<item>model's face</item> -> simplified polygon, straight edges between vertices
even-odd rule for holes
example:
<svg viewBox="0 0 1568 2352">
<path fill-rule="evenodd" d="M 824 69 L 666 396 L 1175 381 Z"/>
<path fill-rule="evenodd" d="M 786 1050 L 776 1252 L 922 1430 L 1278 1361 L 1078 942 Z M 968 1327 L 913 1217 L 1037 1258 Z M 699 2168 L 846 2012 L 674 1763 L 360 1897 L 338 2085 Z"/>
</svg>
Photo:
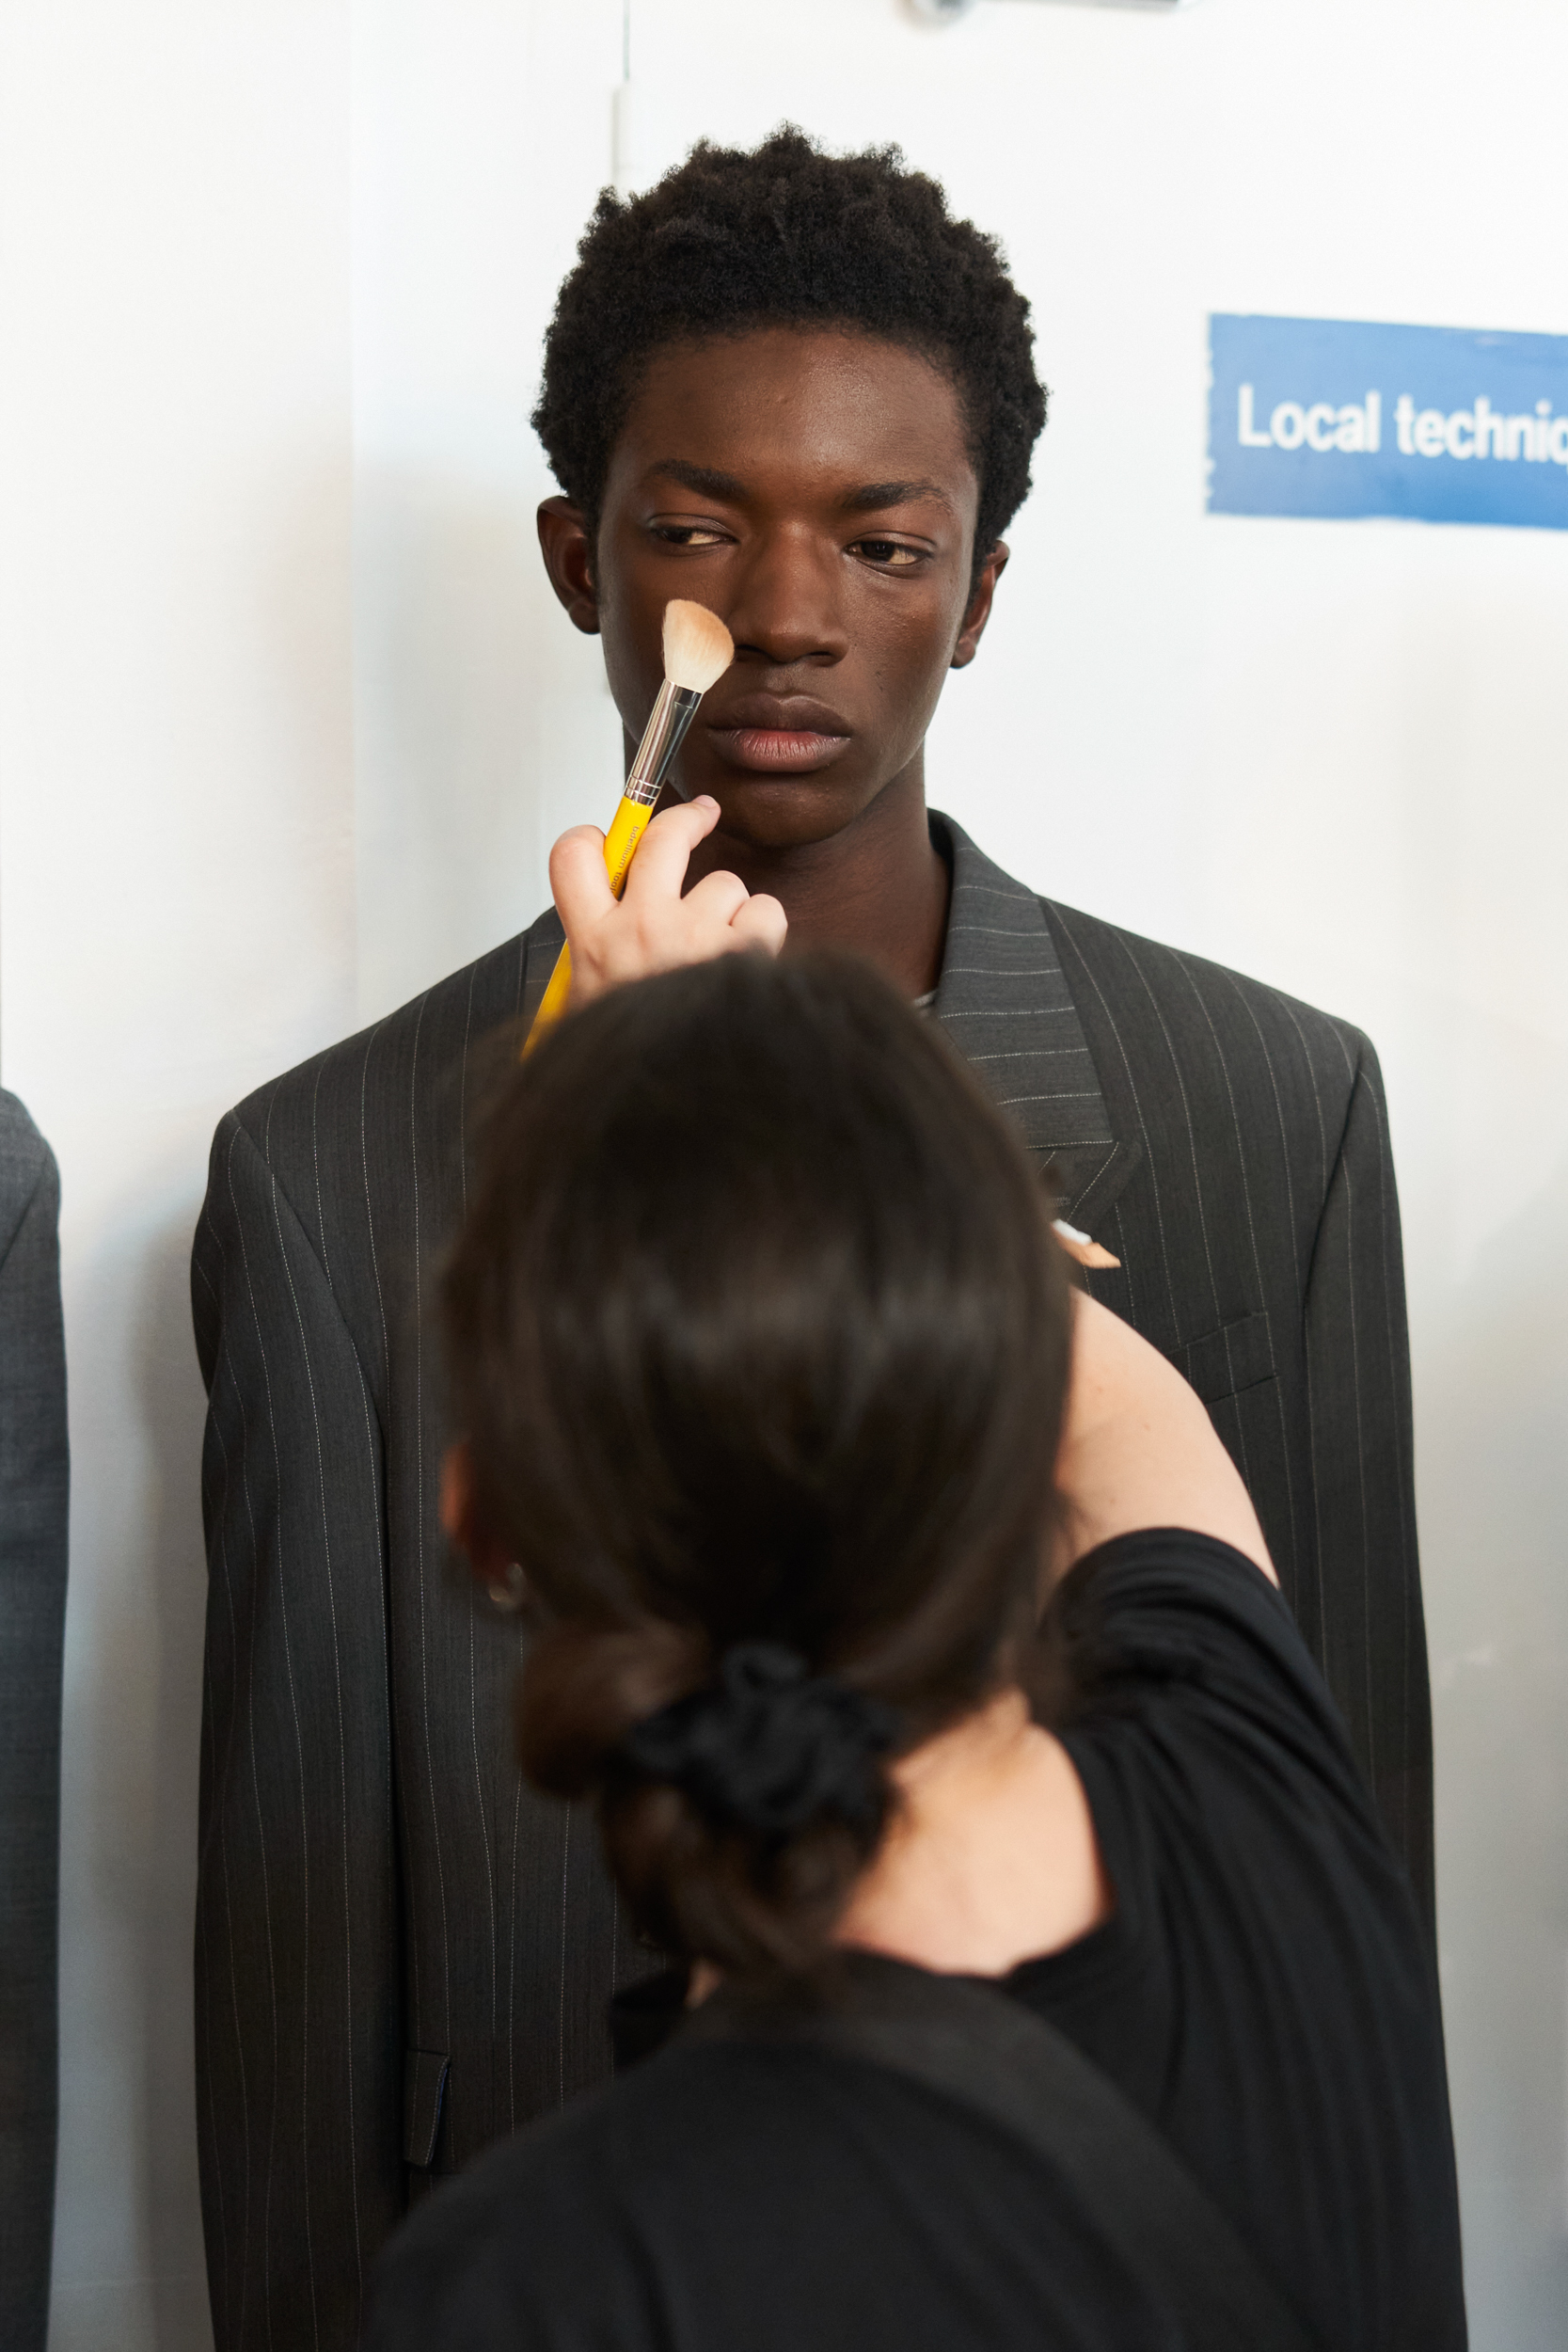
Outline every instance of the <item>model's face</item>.
<svg viewBox="0 0 1568 2352">
<path fill-rule="evenodd" d="M 1006 551 L 999 549 L 970 596 L 977 490 L 954 386 L 932 365 L 895 345 L 843 331 L 769 329 L 722 342 L 666 349 L 650 364 L 613 454 L 596 549 L 566 501 L 547 501 L 540 528 L 556 589 L 579 627 L 602 630 L 609 681 L 630 737 L 640 734 L 662 678 L 661 617 L 671 597 L 690 597 L 721 616 L 736 641 L 736 662 L 705 700 L 679 760 L 674 783 L 683 795 L 709 792 L 721 803 L 722 830 L 762 849 L 783 849 L 836 834 L 916 760 L 948 669 L 972 658 Z"/>
</svg>

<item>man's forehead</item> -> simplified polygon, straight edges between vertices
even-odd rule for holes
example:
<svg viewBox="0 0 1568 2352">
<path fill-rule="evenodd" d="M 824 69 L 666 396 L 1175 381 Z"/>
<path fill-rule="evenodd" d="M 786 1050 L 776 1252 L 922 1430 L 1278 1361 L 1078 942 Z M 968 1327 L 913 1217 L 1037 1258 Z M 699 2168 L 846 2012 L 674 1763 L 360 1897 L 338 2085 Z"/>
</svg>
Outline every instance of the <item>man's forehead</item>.
<svg viewBox="0 0 1568 2352">
<path fill-rule="evenodd" d="M 649 360 L 615 452 L 614 470 L 641 489 L 667 481 L 704 496 L 733 501 L 757 495 L 784 470 L 811 476 L 814 493 L 863 511 L 921 499 L 948 505 L 973 492 L 973 475 L 958 392 L 936 363 L 897 344 L 846 331 L 770 331 L 665 349 Z"/>
<path fill-rule="evenodd" d="M 817 486 L 847 512 L 870 513 L 908 504 L 935 503 L 952 511 L 954 501 L 950 489 L 935 478 L 897 476 L 878 481 L 834 480 L 835 469 L 827 463 L 813 469 Z M 666 483 L 716 501 L 739 504 L 755 496 L 769 469 L 764 453 L 763 465 L 738 473 L 673 456 L 657 459 L 643 469 L 638 487 L 654 492 Z"/>
</svg>

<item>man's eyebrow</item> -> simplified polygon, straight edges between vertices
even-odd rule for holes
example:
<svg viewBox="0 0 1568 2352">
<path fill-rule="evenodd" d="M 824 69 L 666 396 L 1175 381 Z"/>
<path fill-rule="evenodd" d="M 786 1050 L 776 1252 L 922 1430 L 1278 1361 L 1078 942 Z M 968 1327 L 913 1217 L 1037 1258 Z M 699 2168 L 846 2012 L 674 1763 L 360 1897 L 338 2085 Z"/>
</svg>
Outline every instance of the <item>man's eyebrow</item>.
<svg viewBox="0 0 1568 2352">
<path fill-rule="evenodd" d="M 927 479 L 877 482 L 863 485 L 848 494 L 842 502 L 847 511 L 861 513 L 877 511 L 923 499 L 931 500 L 950 508 L 952 501 L 947 492 L 936 482 Z"/>
<path fill-rule="evenodd" d="M 671 479 L 701 495 L 733 503 L 741 501 L 745 495 L 744 486 L 738 479 L 720 469 L 699 466 L 676 458 L 667 458 L 656 462 L 647 469 L 643 480 L 645 484 L 657 477 Z"/>
<path fill-rule="evenodd" d="M 839 503 L 843 511 L 855 514 L 874 513 L 919 500 L 931 500 L 951 509 L 953 501 L 940 484 L 928 479 L 885 481 L 860 485 L 846 494 Z M 742 503 L 748 495 L 741 480 L 718 469 L 705 467 L 677 458 L 664 458 L 649 466 L 642 480 L 647 484 L 657 478 L 671 480 L 701 496 L 731 503 Z"/>
</svg>

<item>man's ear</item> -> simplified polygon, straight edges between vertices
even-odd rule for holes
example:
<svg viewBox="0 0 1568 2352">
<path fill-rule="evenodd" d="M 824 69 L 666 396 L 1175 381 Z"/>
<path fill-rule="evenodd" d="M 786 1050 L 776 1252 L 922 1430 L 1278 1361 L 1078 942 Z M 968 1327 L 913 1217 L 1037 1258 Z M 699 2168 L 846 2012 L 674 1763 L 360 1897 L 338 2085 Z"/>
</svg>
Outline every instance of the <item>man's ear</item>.
<svg viewBox="0 0 1568 2352">
<path fill-rule="evenodd" d="M 459 1438 L 448 1447 L 441 1467 L 439 1515 L 443 1532 L 467 1557 L 477 1578 L 488 1586 L 504 1580 L 509 1565 L 509 1548 L 492 1534 L 479 1508 L 472 1455 L 467 1440 Z"/>
<path fill-rule="evenodd" d="M 997 582 L 1009 559 L 1009 550 L 1005 543 L 997 542 L 984 561 L 974 594 L 965 611 L 950 666 L 957 669 L 967 666 L 974 659 L 982 634 L 990 616 Z"/>
<path fill-rule="evenodd" d="M 574 624 L 584 634 L 599 634 L 600 627 L 598 601 L 593 577 L 593 545 L 581 509 L 559 494 L 542 501 L 537 513 L 537 528 L 546 567 L 556 595 Z"/>
</svg>

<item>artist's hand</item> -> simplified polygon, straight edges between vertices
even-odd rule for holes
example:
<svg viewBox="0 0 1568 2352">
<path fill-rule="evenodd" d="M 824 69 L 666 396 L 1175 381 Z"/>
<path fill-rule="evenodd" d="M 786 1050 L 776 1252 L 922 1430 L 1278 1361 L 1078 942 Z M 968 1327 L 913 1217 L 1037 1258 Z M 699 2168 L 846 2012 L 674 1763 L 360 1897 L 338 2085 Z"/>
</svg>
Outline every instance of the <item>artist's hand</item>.
<svg viewBox="0 0 1568 2352">
<path fill-rule="evenodd" d="M 578 1008 L 611 986 L 738 949 L 759 949 L 776 955 L 785 941 L 786 917 L 777 898 L 749 893 L 736 875 L 721 870 L 710 873 L 681 896 L 690 854 L 712 829 L 720 814 L 718 803 L 705 795 L 655 816 L 637 849 L 621 899 L 613 898 L 604 860 L 604 834 L 594 826 L 577 826 L 560 837 L 552 850 L 549 867 L 552 895 L 565 929 L 572 962 L 571 1006 Z"/>
</svg>

